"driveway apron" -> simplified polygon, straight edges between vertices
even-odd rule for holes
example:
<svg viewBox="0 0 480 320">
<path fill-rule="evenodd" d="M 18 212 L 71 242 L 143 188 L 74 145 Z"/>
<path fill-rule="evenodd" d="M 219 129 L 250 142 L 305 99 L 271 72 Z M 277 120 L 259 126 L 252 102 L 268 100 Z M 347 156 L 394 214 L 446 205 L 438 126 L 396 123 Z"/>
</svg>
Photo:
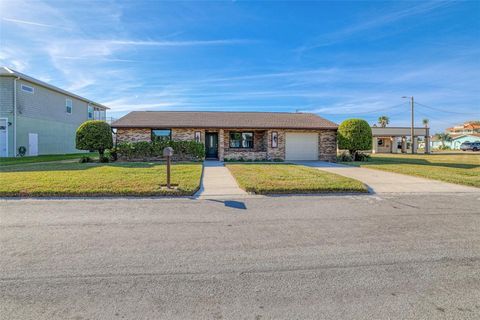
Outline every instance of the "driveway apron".
<svg viewBox="0 0 480 320">
<path fill-rule="evenodd" d="M 228 196 L 229 195 L 248 195 L 244 190 L 240 189 L 236 181 L 228 169 L 224 166 L 223 162 L 217 161 L 205 161 L 201 187 L 199 191 L 196 194 L 196 196 L 203 197 Z"/>
<path fill-rule="evenodd" d="M 377 193 L 455 193 L 459 192 L 470 193 L 480 193 L 480 188 L 470 187 L 433 180 L 401 174 L 371 169 L 350 166 L 320 161 L 295 161 L 293 163 L 316 168 L 325 171 L 337 174 L 358 180 L 366 184 L 372 192 Z"/>
</svg>

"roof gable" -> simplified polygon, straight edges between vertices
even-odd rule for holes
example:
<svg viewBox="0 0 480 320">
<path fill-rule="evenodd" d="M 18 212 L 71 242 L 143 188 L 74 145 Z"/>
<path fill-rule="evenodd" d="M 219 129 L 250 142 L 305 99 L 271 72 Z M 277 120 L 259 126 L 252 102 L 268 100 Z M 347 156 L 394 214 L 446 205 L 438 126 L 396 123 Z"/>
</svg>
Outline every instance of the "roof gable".
<svg viewBox="0 0 480 320">
<path fill-rule="evenodd" d="M 336 129 L 338 125 L 317 115 L 310 113 L 251 112 L 219 112 L 179 111 L 134 111 L 121 118 L 112 124 L 112 127 L 121 128 L 121 127 L 154 128 L 239 128 L 252 129 L 256 128 L 265 129 L 271 128 L 286 129 Z"/>
</svg>

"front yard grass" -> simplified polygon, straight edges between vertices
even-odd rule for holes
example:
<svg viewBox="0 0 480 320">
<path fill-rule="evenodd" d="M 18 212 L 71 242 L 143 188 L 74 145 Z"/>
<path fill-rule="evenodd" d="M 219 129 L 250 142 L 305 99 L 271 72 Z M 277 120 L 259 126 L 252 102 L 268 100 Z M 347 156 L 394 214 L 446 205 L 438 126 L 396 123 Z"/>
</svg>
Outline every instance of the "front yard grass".
<svg viewBox="0 0 480 320">
<path fill-rule="evenodd" d="M 480 154 L 470 153 L 458 154 L 442 154 L 440 153 L 427 155 L 423 154 L 378 154 L 372 155 L 370 161 L 364 162 L 348 162 L 344 164 L 369 168 L 416 176 L 458 184 L 477 187 L 480 187 Z"/>
<path fill-rule="evenodd" d="M 163 187 L 166 183 L 166 166 L 162 163 L 141 163 L 51 163 L 31 164 L 24 166 L 8 166 L 0 167 L 0 196 L 123 196 L 192 195 L 199 189 L 202 167 L 200 163 L 182 163 L 172 165 L 172 185 L 176 185 L 176 189 L 169 190 Z"/>
<path fill-rule="evenodd" d="M 258 194 L 278 194 L 301 193 L 345 192 L 368 192 L 367 187 L 362 183 L 356 180 L 338 175 L 299 165 L 289 164 L 226 164 L 227 167 L 236 179 L 240 187 L 246 191 Z"/>
<path fill-rule="evenodd" d="M 68 160 L 79 159 L 83 156 L 88 156 L 94 158 L 98 158 L 98 152 L 93 152 L 91 153 L 86 153 L 64 154 L 48 155 L 30 156 L 11 158 L 0 158 L 0 166 L 8 165 L 12 165 L 32 163 L 46 162 L 57 161 Z"/>
</svg>

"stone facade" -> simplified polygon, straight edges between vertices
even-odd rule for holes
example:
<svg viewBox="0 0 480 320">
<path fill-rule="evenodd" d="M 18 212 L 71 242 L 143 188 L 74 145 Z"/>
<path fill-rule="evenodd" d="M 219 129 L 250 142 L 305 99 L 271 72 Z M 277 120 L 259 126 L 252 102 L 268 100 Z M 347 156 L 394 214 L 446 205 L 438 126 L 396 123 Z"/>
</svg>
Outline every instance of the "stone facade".
<svg viewBox="0 0 480 320">
<path fill-rule="evenodd" d="M 205 141 L 205 129 L 191 129 L 177 128 L 173 128 L 172 131 L 172 138 L 173 140 L 184 141 L 194 140 L 195 138 L 195 132 L 200 132 L 201 142 L 204 143 Z"/>
<path fill-rule="evenodd" d="M 337 144 L 337 136 L 336 131 L 332 130 L 321 130 L 319 133 L 319 150 L 318 152 L 319 156 L 319 160 L 331 162 L 336 162 Z"/>
<path fill-rule="evenodd" d="M 268 159 L 273 160 L 279 159 L 281 160 L 285 159 L 285 131 L 283 130 L 268 130 L 267 135 L 268 144 L 267 145 L 267 155 Z M 277 147 L 273 148 L 272 145 L 272 132 L 277 132 Z"/>
<path fill-rule="evenodd" d="M 147 128 L 118 128 L 117 131 L 116 138 L 117 143 L 126 142 L 135 142 L 146 141 L 150 142 L 151 140 L 151 129 Z"/>
<path fill-rule="evenodd" d="M 312 130 L 291 130 L 279 129 L 259 130 L 237 129 L 218 129 L 172 128 L 172 139 L 182 141 L 195 139 L 195 131 L 201 132 L 201 142 L 205 143 L 205 132 L 214 132 L 218 133 L 218 158 L 222 161 L 226 159 L 263 160 L 285 160 L 285 150 L 286 132 L 312 132 Z M 326 130 L 314 130 L 319 133 L 318 156 L 318 160 L 335 162 L 337 149 L 336 130 L 324 129 Z M 118 128 L 117 133 L 117 142 L 126 142 L 151 141 L 151 129 L 147 128 Z M 230 148 L 230 132 L 254 132 L 254 147 L 250 149 L 238 148 Z M 277 132 L 278 144 L 276 148 L 272 148 L 272 132 Z"/>
</svg>

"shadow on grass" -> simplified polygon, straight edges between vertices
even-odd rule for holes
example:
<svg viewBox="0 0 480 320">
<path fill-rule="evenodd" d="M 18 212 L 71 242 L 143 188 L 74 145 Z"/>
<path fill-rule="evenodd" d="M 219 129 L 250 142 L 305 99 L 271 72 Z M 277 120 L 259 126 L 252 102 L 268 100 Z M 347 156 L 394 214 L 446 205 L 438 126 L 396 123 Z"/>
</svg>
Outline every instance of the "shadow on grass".
<svg viewBox="0 0 480 320">
<path fill-rule="evenodd" d="M 479 168 L 480 165 L 460 163 L 433 162 L 423 159 L 416 159 L 404 158 L 402 159 L 396 158 L 380 157 L 376 157 L 366 162 L 359 163 L 360 165 L 364 164 L 368 166 L 368 164 L 382 165 L 397 164 L 423 165 L 426 166 L 441 167 L 463 169 L 472 169 Z"/>
<path fill-rule="evenodd" d="M 149 163 L 139 162 L 125 162 L 123 163 L 46 163 L 30 164 L 23 166 L 19 165 L 15 165 L 3 167 L 0 167 L 0 173 L 15 172 L 31 172 L 54 171 L 72 171 L 87 170 L 102 167 L 124 168 L 133 169 L 141 169 L 150 168 L 161 165 L 165 163 L 147 162 Z M 180 164 L 173 164 L 172 168 L 176 165 Z"/>
</svg>

